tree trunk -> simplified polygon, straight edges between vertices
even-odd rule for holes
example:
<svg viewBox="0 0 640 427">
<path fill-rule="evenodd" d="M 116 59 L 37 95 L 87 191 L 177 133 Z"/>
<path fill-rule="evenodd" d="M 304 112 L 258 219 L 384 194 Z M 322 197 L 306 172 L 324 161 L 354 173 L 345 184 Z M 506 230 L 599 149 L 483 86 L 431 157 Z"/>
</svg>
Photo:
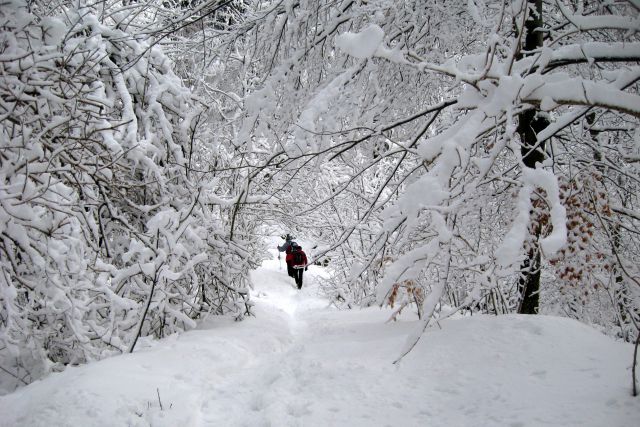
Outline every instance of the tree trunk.
<svg viewBox="0 0 640 427">
<path fill-rule="evenodd" d="M 521 265 L 521 276 L 519 281 L 521 296 L 521 302 L 518 312 L 522 314 L 537 314 L 539 305 L 540 275 L 540 252 L 537 247 L 539 239 L 541 227 L 536 224 L 534 233 L 533 246 L 529 251 L 527 257 Z M 538 115 L 538 111 L 532 109 L 519 114 L 517 130 L 521 139 L 521 152 L 524 164 L 527 168 L 536 168 L 536 163 L 544 161 L 544 144 L 537 145 L 537 135 L 548 126 L 549 122 L 546 117 Z M 523 48 L 523 56 L 543 46 L 543 32 L 535 30 L 543 26 L 542 13 L 542 0 L 528 0 L 529 15 L 525 23 L 525 42 Z"/>
<path fill-rule="evenodd" d="M 536 249 L 531 249 L 528 254 L 527 258 L 523 262 L 521 266 L 522 273 L 519 282 L 521 294 L 521 301 L 518 312 L 521 314 L 537 314 L 539 306 L 540 272 L 540 252 Z"/>
</svg>

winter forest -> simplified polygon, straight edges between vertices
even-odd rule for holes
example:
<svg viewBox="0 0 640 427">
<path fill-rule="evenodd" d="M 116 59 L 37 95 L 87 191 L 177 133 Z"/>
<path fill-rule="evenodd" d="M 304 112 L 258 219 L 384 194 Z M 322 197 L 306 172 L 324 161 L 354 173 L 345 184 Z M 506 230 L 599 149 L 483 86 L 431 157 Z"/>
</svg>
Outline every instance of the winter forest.
<svg viewBox="0 0 640 427">
<path fill-rule="evenodd" d="M 387 309 L 379 327 L 411 321 L 408 337 L 394 342 L 387 361 L 390 369 L 425 341 L 430 330 L 446 334 L 445 318 L 504 318 L 506 326 L 529 316 L 571 318 L 606 336 L 604 347 L 624 343 L 625 366 L 619 370 L 621 395 L 639 394 L 634 359 L 640 335 L 640 5 L 637 0 L 21 0 L 0 0 L 0 389 L 11 394 L 55 373 L 135 351 L 146 341 L 169 339 L 201 324 L 231 318 L 230 334 L 261 320 L 251 273 L 273 258 L 280 235 L 289 232 L 306 243 L 314 289 L 331 309 L 354 316 L 365 308 Z"/>
</svg>

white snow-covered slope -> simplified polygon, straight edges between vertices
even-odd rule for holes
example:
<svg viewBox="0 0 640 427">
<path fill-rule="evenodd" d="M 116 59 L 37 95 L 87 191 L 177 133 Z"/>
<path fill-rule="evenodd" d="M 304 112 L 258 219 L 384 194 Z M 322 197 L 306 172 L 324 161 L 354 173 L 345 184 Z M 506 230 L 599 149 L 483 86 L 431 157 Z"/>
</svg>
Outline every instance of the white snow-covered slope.
<svg viewBox="0 0 640 427">
<path fill-rule="evenodd" d="M 0 426 L 438 426 L 631 426 L 640 423 L 640 399 L 629 396 L 632 346 L 616 342 L 586 326 L 567 319 L 538 316 L 469 317 L 444 321 L 428 330 L 414 351 L 397 366 L 392 364 L 415 325 L 414 320 L 385 324 L 389 312 L 375 308 L 345 312 L 327 307 L 327 302 L 318 297 L 314 282 L 315 266 L 305 276 L 305 287 L 299 292 L 274 258 L 253 274 L 257 316 L 238 323 L 219 318 L 210 318 L 199 329 L 154 343 L 145 341 L 138 351 L 81 367 L 73 367 L 0 398 Z"/>
</svg>

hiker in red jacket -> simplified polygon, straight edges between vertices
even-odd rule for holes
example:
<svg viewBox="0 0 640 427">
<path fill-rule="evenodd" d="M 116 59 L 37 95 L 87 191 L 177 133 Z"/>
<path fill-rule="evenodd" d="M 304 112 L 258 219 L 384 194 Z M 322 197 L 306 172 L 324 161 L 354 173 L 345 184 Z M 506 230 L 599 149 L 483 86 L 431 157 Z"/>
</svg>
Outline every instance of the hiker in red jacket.
<svg viewBox="0 0 640 427">
<path fill-rule="evenodd" d="M 291 264 L 291 254 L 293 246 L 298 244 L 293 241 L 293 237 L 289 234 L 285 234 L 287 235 L 282 237 L 285 239 L 285 243 L 281 246 L 277 246 L 277 249 L 281 252 L 285 252 L 286 254 L 285 260 L 287 265 L 287 272 L 290 277 L 294 277 L 294 271 Z M 278 259 L 280 256 L 278 253 Z"/>
<path fill-rule="evenodd" d="M 291 257 L 291 265 L 293 269 L 294 273 L 294 278 L 297 285 L 298 289 L 302 289 L 303 278 L 303 274 L 308 268 L 307 264 L 308 262 L 306 255 L 302 249 L 302 247 L 296 244 L 293 244 L 291 254 L 287 255 L 287 258 Z"/>
</svg>

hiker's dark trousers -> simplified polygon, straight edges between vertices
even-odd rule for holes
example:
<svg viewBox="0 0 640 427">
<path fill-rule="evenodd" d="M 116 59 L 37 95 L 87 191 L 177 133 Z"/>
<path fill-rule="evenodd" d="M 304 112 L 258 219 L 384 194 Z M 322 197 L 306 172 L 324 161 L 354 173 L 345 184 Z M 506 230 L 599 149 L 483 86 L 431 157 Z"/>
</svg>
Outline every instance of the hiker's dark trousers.
<svg viewBox="0 0 640 427">
<path fill-rule="evenodd" d="M 298 289 L 302 289 L 303 278 L 304 268 L 294 268 L 294 278 Z"/>
<path fill-rule="evenodd" d="M 289 277 L 294 277 L 294 269 L 291 262 L 287 262 L 287 270 Z"/>
</svg>

